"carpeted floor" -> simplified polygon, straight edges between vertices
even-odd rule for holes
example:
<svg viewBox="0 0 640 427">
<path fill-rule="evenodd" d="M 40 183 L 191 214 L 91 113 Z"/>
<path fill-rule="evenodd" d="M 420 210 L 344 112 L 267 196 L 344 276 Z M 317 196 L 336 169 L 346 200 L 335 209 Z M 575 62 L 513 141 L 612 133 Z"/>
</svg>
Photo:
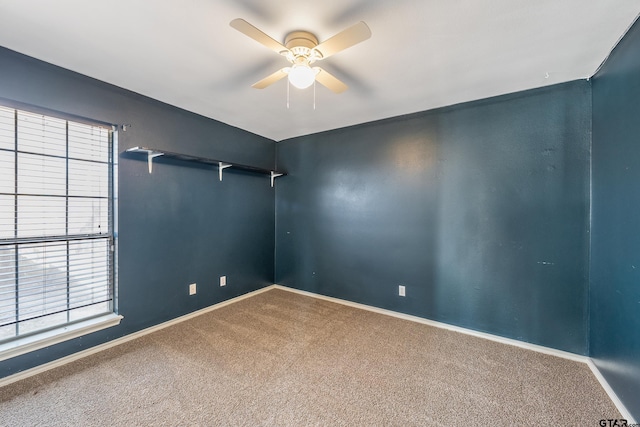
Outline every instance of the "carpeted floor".
<svg viewBox="0 0 640 427">
<path fill-rule="evenodd" d="M 596 426 L 602 418 L 620 418 L 620 415 L 586 365 L 478 338 L 274 289 L 0 389 L 0 426 L 267 426 L 406 426 L 547 425 Z"/>
</svg>

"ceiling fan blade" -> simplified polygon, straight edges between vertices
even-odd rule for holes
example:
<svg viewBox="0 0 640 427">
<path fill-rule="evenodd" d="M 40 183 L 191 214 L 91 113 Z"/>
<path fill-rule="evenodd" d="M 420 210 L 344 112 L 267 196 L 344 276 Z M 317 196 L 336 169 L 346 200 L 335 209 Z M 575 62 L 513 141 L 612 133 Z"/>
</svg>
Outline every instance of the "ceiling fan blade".
<svg viewBox="0 0 640 427">
<path fill-rule="evenodd" d="M 286 47 L 243 19 L 238 18 L 230 21 L 230 26 L 258 42 L 277 53 L 281 54 L 289 51 Z"/>
<path fill-rule="evenodd" d="M 286 67 L 277 71 L 265 78 L 259 81 L 251 86 L 258 89 L 263 89 L 270 85 L 287 76 Z"/>
<path fill-rule="evenodd" d="M 321 54 L 323 58 L 326 58 L 363 41 L 371 37 L 371 31 L 365 22 L 361 21 L 360 22 L 337 34 L 315 47 L 315 50 Z"/>
<path fill-rule="evenodd" d="M 313 67 L 319 71 L 316 75 L 316 81 L 329 89 L 333 92 L 337 94 L 344 92 L 348 87 L 347 85 L 338 79 L 334 76 L 323 69 L 319 67 Z"/>
</svg>

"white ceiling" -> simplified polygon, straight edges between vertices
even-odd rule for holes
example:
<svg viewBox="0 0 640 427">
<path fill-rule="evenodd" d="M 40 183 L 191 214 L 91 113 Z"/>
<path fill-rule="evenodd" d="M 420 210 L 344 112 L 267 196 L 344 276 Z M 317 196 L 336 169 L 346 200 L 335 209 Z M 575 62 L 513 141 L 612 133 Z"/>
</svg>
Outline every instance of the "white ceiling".
<svg viewBox="0 0 640 427">
<path fill-rule="evenodd" d="M 598 67 L 640 13 L 640 0 L 295 0 L 114 0 L 104 1 L 70 0 L 0 0 L 0 45 L 278 141 L 287 138 L 592 76 Z M 344 94 L 336 95 L 318 84 L 315 112 L 313 108 L 313 88 L 302 91 L 292 88 L 289 110 L 286 106 L 287 79 L 259 91 L 250 85 L 287 64 L 286 60 L 230 27 L 229 22 L 239 16 L 281 42 L 291 30 L 302 29 L 315 33 L 321 42 L 360 20 L 367 22 L 373 34 L 369 39 L 318 64 L 350 86 Z"/>
</svg>

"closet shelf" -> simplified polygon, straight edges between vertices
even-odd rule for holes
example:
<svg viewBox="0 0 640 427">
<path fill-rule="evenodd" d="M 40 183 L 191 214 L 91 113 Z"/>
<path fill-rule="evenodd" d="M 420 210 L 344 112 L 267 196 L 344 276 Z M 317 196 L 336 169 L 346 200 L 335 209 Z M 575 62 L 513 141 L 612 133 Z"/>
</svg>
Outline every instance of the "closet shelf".
<svg viewBox="0 0 640 427">
<path fill-rule="evenodd" d="M 149 174 L 152 173 L 153 165 L 153 159 L 161 156 L 163 157 L 204 164 L 217 165 L 219 174 L 219 180 L 222 181 L 222 173 L 224 169 L 231 168 L 262 174 L 270 176 L 272 188 L 273 187 L 275 178 L 286 175 L 286 173 L 273 170 L 214 159 L 167 151 L 155 148 L 141 147 L 134 147 L 126 150 L 127 153 L 139 153 L 147 156 Z"/>
</svg>

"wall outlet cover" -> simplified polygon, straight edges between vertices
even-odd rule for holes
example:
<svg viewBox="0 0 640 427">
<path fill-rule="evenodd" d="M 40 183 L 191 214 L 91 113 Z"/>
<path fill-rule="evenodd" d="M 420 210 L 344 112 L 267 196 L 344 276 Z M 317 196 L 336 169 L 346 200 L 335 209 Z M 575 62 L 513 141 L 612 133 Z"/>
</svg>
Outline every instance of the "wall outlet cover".
<svg viewBox="0 0 640 427">
<path fill-rule="evenodd" d="M 398 288 L 398 295 L 403 297 L 406 296 L 405 286 L 403 285 L 399 285 Z"/>
<path fill-rule="evenodd" d="M 220 285 L 221 287 L 226 286 L 226 276 L 220 276 Z"/>
<path fill-rule="evenodd" d="M 196 294 L 197 289 L 196 288 L 196 283 L 193 283 L 189 285 L 189 295 L 193 295 Z"/>
</svg>

